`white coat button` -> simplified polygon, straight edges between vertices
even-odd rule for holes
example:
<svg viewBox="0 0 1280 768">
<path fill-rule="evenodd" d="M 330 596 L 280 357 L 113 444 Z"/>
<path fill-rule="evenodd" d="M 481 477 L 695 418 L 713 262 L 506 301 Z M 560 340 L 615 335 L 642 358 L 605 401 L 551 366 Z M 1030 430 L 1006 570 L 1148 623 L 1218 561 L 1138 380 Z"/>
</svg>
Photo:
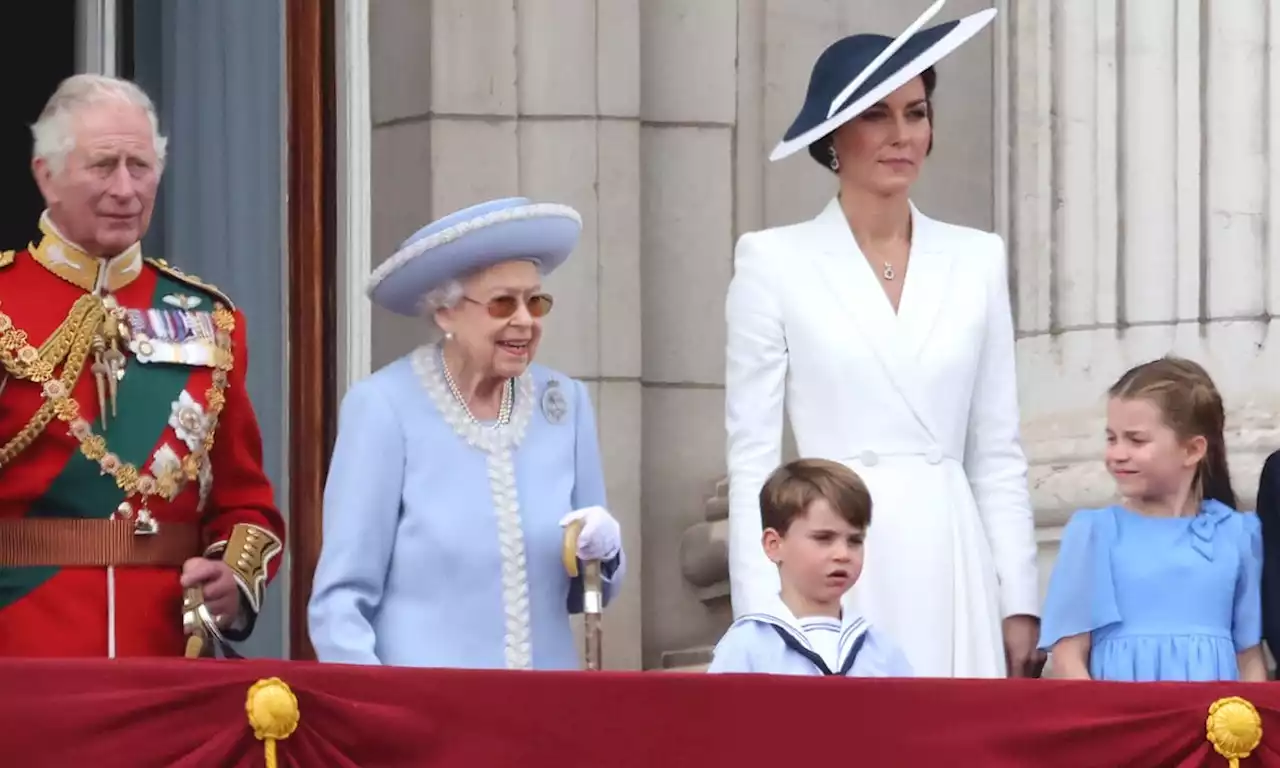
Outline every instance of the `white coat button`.
<svg viewBox="0 0 1280 768">
<path fill-rule="evenodd" d="M 860 457 L 860 460 L 863 465 L 868 467 L 875 466 L 878 462 L 878 457 L 875 452 L 868 450 L 863 452 Z"/>
<path fill-rule="evenodd" d="M 941 449 L 936 446 L 932 446 L 927 451 L 925 456 L 927 463 L 937 465 L 942 461 L 943 455 Z"/>
</svg>

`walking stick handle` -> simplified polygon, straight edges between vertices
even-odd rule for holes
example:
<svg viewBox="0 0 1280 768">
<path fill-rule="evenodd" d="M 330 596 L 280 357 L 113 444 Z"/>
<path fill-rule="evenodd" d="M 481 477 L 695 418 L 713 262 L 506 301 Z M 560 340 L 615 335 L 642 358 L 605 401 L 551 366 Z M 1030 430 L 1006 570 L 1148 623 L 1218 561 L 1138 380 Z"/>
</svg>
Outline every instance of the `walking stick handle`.
<svg viewBox="0 0 1280 768">
<path fill-rule="evenodd" d="M 599 560 L 588 560 L 583 563 L 581 574 L 583 578 L 583 608 L 585 628 L 585 668 L 590 671 L 597 671 L 603 668 L 602 649 L 602 632 L 601 621 L 603 609 L 603 598 L 601 564 Z M 565 526 L 562 554 L 563 564 L 570 578 L 577 578 L 580 573 L 577 554 L 579 537 L 584 525 L 585 520 L 576 520 Z"/>
</svg>

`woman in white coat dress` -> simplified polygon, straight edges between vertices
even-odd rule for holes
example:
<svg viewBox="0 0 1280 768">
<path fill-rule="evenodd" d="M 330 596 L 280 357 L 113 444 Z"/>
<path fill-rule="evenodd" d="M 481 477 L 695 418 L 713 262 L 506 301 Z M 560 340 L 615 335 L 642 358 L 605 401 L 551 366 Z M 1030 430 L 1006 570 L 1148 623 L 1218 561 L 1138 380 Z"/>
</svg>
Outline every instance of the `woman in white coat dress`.
<svg viewBox="0 0 1280 768">
<path fill-rule="evenodd" d="M 909 190 L 932 146 L 933 64 L 991 22 L 994 9 L 922 30 L 941 1 L 897 39 L 861 34 L 835 42 L 816 62 L 804 106 L 771 160 L 804 149 L 839 178 L 839 194 L 811 221 L 746 234 L 738 241 L 727 303 L 726 427 L 730 484 L 730 572 L 734 616 L 742 616 L 778 592 L 778 573 L 762 552 L 758 492 L 781 458 L 784 397 L 800 455 L 840 460 L 860 474 L 871 490 L 875 506 L 862 577 L 846 596 L 845 605 L 884 629 L 902 646 L 918 676 L 989 677 L 1038 675 L 1038 591 L 1033 522 L 1020 439 L 1013 336 L 1003 241 L 996 235 L 929 219 L 909 201 Z"/>
</svg>

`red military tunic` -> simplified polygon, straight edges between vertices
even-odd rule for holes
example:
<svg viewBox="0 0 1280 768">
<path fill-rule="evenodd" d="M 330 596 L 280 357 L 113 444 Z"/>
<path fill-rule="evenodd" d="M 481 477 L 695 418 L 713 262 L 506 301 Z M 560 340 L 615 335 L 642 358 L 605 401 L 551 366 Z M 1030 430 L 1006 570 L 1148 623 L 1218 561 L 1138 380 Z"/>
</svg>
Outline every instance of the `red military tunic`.
<svg viewBox="0 0 1280 768">
<path fill-rule="evenodd" d="M 261 435 L 244 383 L 248 361 L 244 318 L 218 290 L 156 261 L 143 259 L 139 245 L 110 260 L 94 258 L 63 239 L 44 217 L 41 242 L 24 251 L 0 256 L 0 435 L 0 521 L 30 539 L 32 521 L 51 518 L 54 526 L 76 517 L 88 525 L 83 541 L 53 542 L 55 535 L 42 531 L 41 541 L 19 545 L 0 536 L 0 656 L 180 656 L 184 649 L 179 559 L 166 564 L 68 565 L 55 554 L 53 564 L 23 565 L 18 550 L 97 547 L 105 520 L 133 520 L 124 530 L 142 529 L 149 518 L 172 545 L 178 528 L 191 532 L 191 556 L 223 557 L 229 541 L 238 550 L 224 555 L 240 583 L 246 620 L 230 638 L 241 639 L 251 631 L 265 586 L 279 569 L 285 532 L 262 461 Z M 111 332 L 89 333 L 99 327 L 129 331 L 113 345 L 122 352 L 112 370 Z"/>
</svg>

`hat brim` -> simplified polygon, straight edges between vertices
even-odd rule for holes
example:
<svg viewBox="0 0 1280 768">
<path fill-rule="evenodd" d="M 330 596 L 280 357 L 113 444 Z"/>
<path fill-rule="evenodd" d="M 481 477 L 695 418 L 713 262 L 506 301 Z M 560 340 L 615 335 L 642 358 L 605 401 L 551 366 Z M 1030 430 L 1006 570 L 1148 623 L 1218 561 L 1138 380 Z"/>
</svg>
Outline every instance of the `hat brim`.
<svg viewBox="0 0 1280 768">
<path fill-rule="evenodd" d="M 997 14 L 997 9 L 991 8 L 968 16 L 955 23 L 949 31 L 911 60 L 848 106 L 838 111 L 817 125 L 791 138 L 779 142 L 770 155 L 769 160 L 776 161 L 787 157 L 809 146 L 851 120 L 915 78 L 966 42 L 988 25 Z"/>
<path fill-rule="evenodd" d="M 555 204 L 534 204 L 500 210 L 470 219 L 408 244 L 390 257 L 369 276 L 366 293 L 374 303 L 400 315 L 418 317 L 425 294 L 453 279 L 508 261 L 527 260 L 535 263 L 543 275 L 549 274 L 564 263 L 578 243 L 582 227 L 580 215 L 571 207 Z"/>
</svg>

